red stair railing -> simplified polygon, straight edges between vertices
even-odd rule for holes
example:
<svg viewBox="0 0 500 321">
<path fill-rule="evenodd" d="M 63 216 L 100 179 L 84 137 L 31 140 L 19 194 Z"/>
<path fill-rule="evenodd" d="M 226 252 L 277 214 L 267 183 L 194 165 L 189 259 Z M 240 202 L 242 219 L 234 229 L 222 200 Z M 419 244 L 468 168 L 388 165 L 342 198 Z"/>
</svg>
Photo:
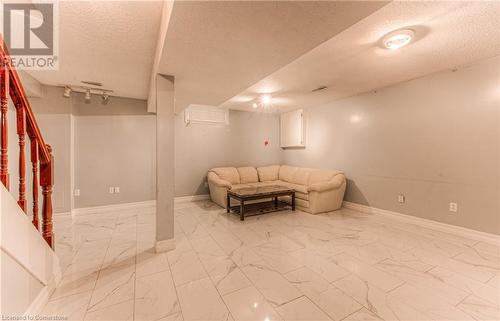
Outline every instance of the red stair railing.
<svg viewBox="0 0 500 321">
<path fill-rule="evenodd" d="M 54 248 L 54 238 L 52 216 L 52 208 L 53 166 L 54 162 L 51 147 L 45 143 L 28 100 L 16 69 L 12 66 L 10 56 L 3 40 L 0 35 L 0 109 L 1 113 L 0 124 L 1 128 L 0 151 L 0 180 L 6 188 L 10 191 L 10 184 L 8 166 L 8 99 L 11 98 L 16 110 L 16 121 L 19 150 L 19 168 L 18 205 L 27 214 L 26 185 L 26 174 L 25 139 L 27 134 L 30 141 L 31 160 L 33 177 L 32 188 L 33 203 L 32 207 L 33 215 L 32 224 L 38 229 L 42 228 L 42 235 L 50 246 Z M 42 211 L 42 223 L 40 227 L 38 214 L 39 210 L 39 186 L 41 186 L 43 200 Z"/>
</svg>

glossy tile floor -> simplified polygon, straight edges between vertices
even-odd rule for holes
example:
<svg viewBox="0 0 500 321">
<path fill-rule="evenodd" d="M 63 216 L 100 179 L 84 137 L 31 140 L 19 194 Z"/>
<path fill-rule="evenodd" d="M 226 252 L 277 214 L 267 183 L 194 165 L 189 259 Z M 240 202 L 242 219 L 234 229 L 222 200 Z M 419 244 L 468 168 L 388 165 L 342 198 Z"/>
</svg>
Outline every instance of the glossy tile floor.
<svg viewBox="0 0 500 321">
<path fill-rule="evenodd" d="M 175 224 L 176 251 L 160 254 L 154 254 L 154 208 L 56 218 L 57 252 L 64 267 L 63 279 L 45 308 L 44 314 L 65 315 L 71 320 L 389 320 L 499 320 L 499 248 L 493 245 L 381 217 L 345 210 L 315 216 L 300 212 L 282 212 L 250 218 L 243 223 L 209 201 L 178 204 L 175 211 Z"/>
</svg>

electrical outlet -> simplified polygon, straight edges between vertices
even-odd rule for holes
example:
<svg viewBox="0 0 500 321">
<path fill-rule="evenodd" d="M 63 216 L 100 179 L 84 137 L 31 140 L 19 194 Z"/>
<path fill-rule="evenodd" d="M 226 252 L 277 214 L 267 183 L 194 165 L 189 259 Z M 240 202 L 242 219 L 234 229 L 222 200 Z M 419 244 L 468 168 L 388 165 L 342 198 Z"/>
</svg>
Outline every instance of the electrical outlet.
<svg viewBox="0 0 500 321">
<path fill-rule="evenodd" d="M 115 194 L 119 194 L 120 192 L 120 187 L 114 187 L 114 192 Z"/>
<path fill-rule="evenodd" d="M 115 192 L 114 187 L 109 187 L 109 194 L 114 194 Z"/>
<path fill-rule="evenodd" d="M 398 202 L 402 204 L 405 203 L 405 196 L 403 194 L 399 194 L 401 195 L 398 195 Z"/>
<path fill-rule="evenodd" d="M 458 210 L 458 204 L 453 202 L 450 202 L 449 205 L 449 211 L 452 212 L 457 212 Z"/>
<path fill-rule="evenodd" d="M 74 196 L 80 196 L 80 189 L 75 189 L 74 192 Z"/>
</svg>

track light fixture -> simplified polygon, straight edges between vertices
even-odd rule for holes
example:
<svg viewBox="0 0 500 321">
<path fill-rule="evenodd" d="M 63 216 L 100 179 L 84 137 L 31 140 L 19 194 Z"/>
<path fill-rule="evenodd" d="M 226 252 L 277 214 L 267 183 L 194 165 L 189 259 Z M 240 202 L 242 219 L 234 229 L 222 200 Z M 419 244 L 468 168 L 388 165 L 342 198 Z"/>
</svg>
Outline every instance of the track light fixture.
<svg viewBox="0 0 500 321">
<path fill-rule="evenodd" d="M 85 95 L 84 99 L 85 98 L 86 103 L 89 103 L 91 99 L 91 93 L 90 89 L 86 89 Z"/>
<path fill-rule="evenodd" d="M 66 98 L 70 98 L 71 97 L 71 93 L 72 91 L 71 87 L 67 86 L 66 87 L 65 85 L 64 90 L 63 96 Z"/>
<path fill-rule="evenodd" d="M 89 87 L 85 86 L 75 85 L 60 85 L 63 89 L 63 97 L 70 98 L 73 92 L 84 93 L 84 99 L 86 104 L 90 104 L 92 99 L 92 95 L 100 95 L 101 99 L 101 103 L 104 105 L 108 105 L 110 98 L 110 94 L 113 93 L 113 90 L 109 89 Z"/>
<path fill-rule="evenodd" d="M 109 101 L 109 96 L 107 92 L 103 90 L 101 98 L 101 102 L 103 105 L 107 105 Z"/>
</svg>

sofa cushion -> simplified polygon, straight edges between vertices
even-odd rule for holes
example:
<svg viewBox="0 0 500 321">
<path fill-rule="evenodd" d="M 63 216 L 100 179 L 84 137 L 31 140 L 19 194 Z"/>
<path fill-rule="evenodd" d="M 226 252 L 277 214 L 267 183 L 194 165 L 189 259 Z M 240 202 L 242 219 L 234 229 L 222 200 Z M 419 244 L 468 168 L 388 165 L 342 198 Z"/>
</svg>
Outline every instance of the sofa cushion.
<svg viewBox="0 0 500 321">
<path fill-rule="evenodd" d="M 308 184 L 311 171 L 311 169 L 309 168 L 297 168 L 292 177 L 292 179 L 291 183 L 307 186 Z"/>
<path fill-rule="evenodd" d="M 232 185 L 231 190 L 241 189 L 242 188 L 250 188 L 255 187 L 251 185 L 253 184 L 234 184 L 236 185 Z"/>
<path fill-rule="evenodd" d="M 287 182 L 280 181 L 275 185 L 279 185 L 284 186 L 288 188 L 294 189 L 297 193 L 298 192 L 305 194 L 308 194 L 308 186 L 306 185 L 295 184 Z"/>
<path fill-rule="evenodd" d="M 309 194 L 299 193 L 301 192 L 296 192 L 295 195 L 297 199 L 300 199 L 308 201 L 309 199 Z"/>
<path fill-rule="evenodd" d="M 236 168 L 234 167 L 218 167 L 220 168 L 215 168 L 211 169 L 211 171 L 216 173 L 221 179 L 228 181 L 232 184 L 240 184 L 240 177 L 238 172 Z"/>
<path fill-rule="evenodd" d="M 309 180 L 308 185 L 311 185 L 316 183 L 325 182 L 330 180 L 335 176 L 343 173 L 340 171 L 332 170 L 312 169 L 309 176 Z"/>
<path fill-rule="evenodd" d="M 250 183 L 254 183 L 258 182 L 258 177 L 257 170 L 253 167 L 238 167 L 237 170 L 239 174 L 240 178 L 240 182 L 241 184 Z"/>
<path fill-rule="evenodd" d="M 280 169 L 280 165 L 274 165 L 270 166 L 258 167 L 257 169 L 259 180 L 260 182 L 273 181 L 279 180 L 278 179 L 278 174 Z"/>
<path fill-rule="evenodd" d="M 283 164 L 280 168 L 279 173 L 279 180 L 286 182 L 293 183 L 293 176 L 297 170 L 299 168 L 290 166 L 284 165 Z"/>
<path fill-rule="evenodd" d="M 303 209 L 307 211 L 310 205 L 308 200 L 304 200 L 296 197 L 295 202 L 296 202 L 296 206 Z M 285 197 L 280 197 L 280 200 L 288 203 L 291 204 L 291 197 L 289 196 L 283 196 Z"/>
</svg>

